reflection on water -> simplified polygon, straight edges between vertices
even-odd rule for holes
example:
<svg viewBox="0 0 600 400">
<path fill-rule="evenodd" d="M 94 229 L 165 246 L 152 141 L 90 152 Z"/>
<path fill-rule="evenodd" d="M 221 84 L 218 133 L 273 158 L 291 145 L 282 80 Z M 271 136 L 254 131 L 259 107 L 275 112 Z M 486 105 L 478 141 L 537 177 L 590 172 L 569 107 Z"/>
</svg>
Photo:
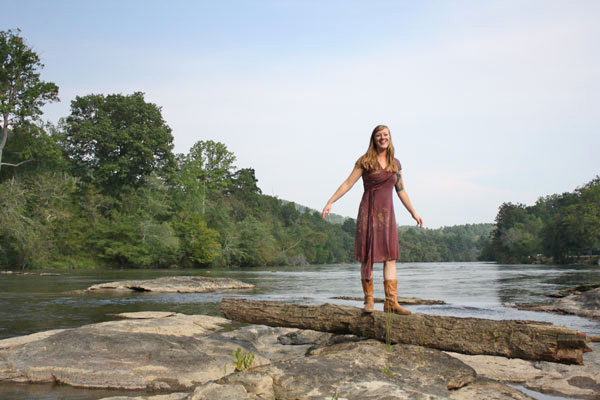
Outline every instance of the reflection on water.
<svg viewBox="0 0 600 400">
<path fill-rule="evenodd" d="M 52 329 L 76 327 L 86 324 L 113 320 L 116 313 L 139 311 L 171 311 L 190 314 L 219 315 L 218 304 L 223 297 L 250 297 L 254 299 L 279 300 L 300 303 L 321 303 L 325 302 L 361 306 L 361 302 L 354 301 L 332 300 L 333 296 L 362 297 L 358 263 L 301 267 L 241 269 L 170 270 L 130 270 L 74 272 L 57 276 L 23 275 L 0 275 L 0 339 Z M 600 335 L 600 321 L 571 316 L 564 316 L 517 310 L 503 304 L 549 301 L 544 294 L 590 282 L 600 282 L 600 267 L 519 265 L 500 265 L 493 263 L 460 263 L 398 263 L 398 290 L 401 297 L 415 297 L 445 301 L 447 305 L 408 306 L 413 312 L 440 315 L 497 319 L 518 319 L 546 321 L 576 329 L 589 334 Z M 116 294 L 102 293 L 84 294 L 72 293 L 97 283 L 129 279 L 146 279 L 171 275 L 198 275 L 214 277 L 230 277 L 254 284 L 256 288 L 249 290 L 199 294 L 177 294 L 140 293 Z M 63 388 L 68 394 L 49 391 L 47 397 L 27 392 L 26 398 L 39 399 L 93 399 L 107 396 L 98 392 Z M 382 264 L 375 264 L 375 297 L 383 297 Z M 6 390 L 10 387 L 17 391 L 27 389 L 17 385 L 8 385 L 0 391 L 2 398 L 24 398 L 21 394 L 10 397 Z M 376 304 L 376 308 L 382 309 L 382 304 Z"/>
</svg>

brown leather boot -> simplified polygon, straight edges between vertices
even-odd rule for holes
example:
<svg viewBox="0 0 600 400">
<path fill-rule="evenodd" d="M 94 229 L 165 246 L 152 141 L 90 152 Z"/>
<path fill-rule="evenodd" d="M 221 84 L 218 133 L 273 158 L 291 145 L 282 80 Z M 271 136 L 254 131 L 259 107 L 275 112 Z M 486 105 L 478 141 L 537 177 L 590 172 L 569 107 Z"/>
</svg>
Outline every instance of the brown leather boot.
<svg viewBox="0 0 600 400">
<path fill-rule="evenodd" d="M 374 301 L 373 292 L 374 288 L 372 279 L 368 280 L 362 278 L 362 284 L 364 295 L 364 312 L 370 313 L 374 311 Z"/>
<path fill-rule="evenodd" d="M 397 280 L 384 280 L 385 301 L 384 306 L 384 311 L 390 311 L 397 314 L 403 315 L 407 315 L 411 314 L 411 311 L 405 309 L 400 306 L 397 301 Z"/>
</svg>

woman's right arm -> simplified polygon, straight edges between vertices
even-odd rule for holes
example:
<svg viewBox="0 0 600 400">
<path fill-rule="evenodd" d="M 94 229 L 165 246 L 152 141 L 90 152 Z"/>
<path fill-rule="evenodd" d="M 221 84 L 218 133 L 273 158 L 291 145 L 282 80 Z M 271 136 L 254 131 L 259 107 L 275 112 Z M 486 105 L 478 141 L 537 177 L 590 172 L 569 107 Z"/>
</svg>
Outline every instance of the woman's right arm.
<svg viewBox="0 0 600 400">
<path fill-rule="evenodd" d="M 332 204 L 340 198 L 352 188 L 353 186 L 362 175 L 363 169 L 357 165 L 356 165 L 353 170 L 349 177 L 343 182 L 330 199 L 327 203 L 322 213 L 323 219 L 325 219 L 327 215 L 329 215 L 331 210 Z"/>
</svg>

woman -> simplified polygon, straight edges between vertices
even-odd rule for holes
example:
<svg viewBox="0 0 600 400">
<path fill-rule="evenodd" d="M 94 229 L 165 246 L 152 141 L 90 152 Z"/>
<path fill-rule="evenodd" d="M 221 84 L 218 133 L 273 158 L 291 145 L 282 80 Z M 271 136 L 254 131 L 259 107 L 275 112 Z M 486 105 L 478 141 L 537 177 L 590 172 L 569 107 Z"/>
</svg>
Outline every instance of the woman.
<svg viewBox="0 0 600 400">
<path fill-rule="evenodd" d="M 393 192 L 394 188 L 402 203 L 416 221 L 420 228 L 423 223 L 421 217 L 416 213 L 404 188 L 400 162 L 394 158 L 394 149 L 389 128 L 384 125 L 379 125 L 373 130 L 367 152 L 358 159 L 350 176 L 340 185 L 323 210 L 323 219 L 330 213 L 332 204 L 350 190 L 359 178 L 363 177 L 364 192 L 360 205 L 357 219 L 355 243 L 355 257 L 361 263 L 361 278 L 364 294 L 364 312 L 372 312 L 374 308 L 372 269 L 374 262 L 384 262 L 384 286 L 385 296 L 384 311 L 389 311 L 408 316 L 410 311 L 403 308 L 397 302 L 396 260 L 398 256 L 398 236 L 393 206 Z"/>
</svg>

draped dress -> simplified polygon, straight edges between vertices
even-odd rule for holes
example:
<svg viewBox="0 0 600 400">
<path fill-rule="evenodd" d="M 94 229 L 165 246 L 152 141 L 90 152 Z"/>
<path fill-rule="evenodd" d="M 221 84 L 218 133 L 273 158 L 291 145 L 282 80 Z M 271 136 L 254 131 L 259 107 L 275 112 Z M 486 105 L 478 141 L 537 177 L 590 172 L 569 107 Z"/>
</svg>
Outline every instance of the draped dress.
<svg viewBox="0 0 600 400">
<path fill-rule="evenodd" d="M 377 170 L 363 170 L 362 176 L 364 188 L 364 193 L 359 208 L 357 220 L 355 242 L 355 258 L 364 265 L 364 277 L 372 278 L 373 263 L 398 259 L 399 250 L 397 226 L 393 206 L 393 198 L 394 188 L 397 181 L 396 173 L 391 173 L 381 168 Z M 401 170 L 401 163 L 395 158 L 394 161 Z"/>
</svg>

